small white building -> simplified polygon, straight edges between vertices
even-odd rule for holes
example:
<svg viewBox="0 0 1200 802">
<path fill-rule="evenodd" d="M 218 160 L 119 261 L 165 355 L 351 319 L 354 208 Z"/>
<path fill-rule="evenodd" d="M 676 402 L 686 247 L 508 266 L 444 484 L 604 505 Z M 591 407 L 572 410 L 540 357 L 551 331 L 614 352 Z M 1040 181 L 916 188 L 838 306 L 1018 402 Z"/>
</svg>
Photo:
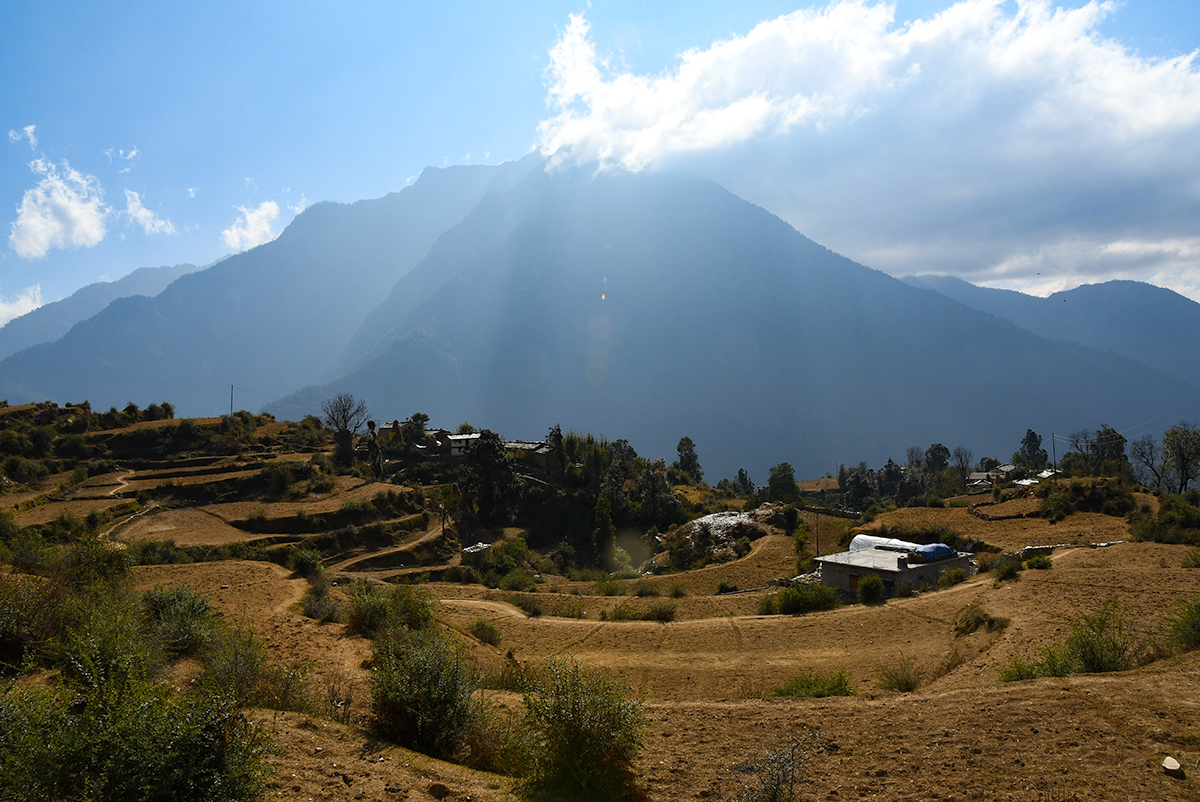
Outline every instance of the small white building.
<svg viewBox="0 0 1200 802">
<path fill-rule="evenodd" d="M 936 585 L 943 573 L 954 568 L 970 571 L 970 554 L 958 552 L 941 544 L 926 546 L 909 542 L 866 535 L 857 535 L 851 542 L 849 551 L 816 558 L 821 574 L 821 584 L 855 594 L 862 578 L 870 574 L 878 575 L 882 579 L 886 595 L 894 595 L 897 584 L 904 580 L 914 588 L 924 584 Z"/>
</svg>

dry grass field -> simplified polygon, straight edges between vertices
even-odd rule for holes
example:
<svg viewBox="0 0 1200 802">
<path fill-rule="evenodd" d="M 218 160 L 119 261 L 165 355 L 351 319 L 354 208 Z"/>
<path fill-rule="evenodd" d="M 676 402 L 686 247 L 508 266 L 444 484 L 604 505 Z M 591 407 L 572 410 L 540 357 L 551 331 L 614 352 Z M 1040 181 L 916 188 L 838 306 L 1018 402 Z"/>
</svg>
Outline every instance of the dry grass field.
<svg viewBox="0 0 1200 802">
<path fill-rule="evenodd" d="M 572 607 L 584 617 L 528 616 L 515 603 L 521 596 L 475 584 L 429 582 L 426 586 L 438 599 L 436 623 L 455 638 L 484 672 L 565 654 L 622 678 L 647 705 L 649 730 L 635 771 L 650 800 L 729 798 L 747 775 L 738 769 L 795 734 L 819 731 L 830 748 L 813 758 L 803 796 L 815 800 L 1200 800 L 1200 653 L 1164 657 L 1127 672 L 1001 683 L 999 672 L 1015 658 L 1030 659 L 1064 638 L 1072 620 L 1116 598 L 1141 639 L 1158 640 L 1183 600 L 1200 597 L 1200 570 L 1181 568 L 1186 547 L 1130 542 L 1094 549 L 1089 544 L 1128 540 L 1128 525 L 1120 518 L 1078 512 L 1057 524 L 1031 517 L 986 522 L 961 507 L 893 509 L 863 528 L 943 526 L 1011 552 L 1028 545 L 1059 544 L 1050 570 L 1026 570 L 1009 582 L 985 573 L 942 591 L 799 616 L 756 614 L 771 580 L 796 573 L 792 540 L 779 533 L 759 538 L 744 558 L 698 570 L 649 578 L 658 596 L 633 596 L 637 579 L 613 583 L 624 595 L 602 595 L 595 584 L 542 575 L 535 597 L 547 612 Z M 272 561 L 226 561 L 136 567 L 138 588 L 184 583 L 205 594 L 230 623 L 246 626 L 263 639 L 274 662 L 307 666 L 311 694 L 319 698 L 334 686 L 353 688 L 349 725 L 313 715 L 254 711 L 275 742 L 270 799 L 513 800 L 511 780 L 426 757 L 379 740 L 366 729 L 370 643 L 338 623 L 317 623 L 300 612 L 307 581 Z M 110 534 L 116 541 L 169 540 L 180 546 L 227 546 L 259 537 L 235 525 L 257 512 L 271 518 L 329 514 L 395 487 L 341 476 L 331 492 L 301 499 L 148 505 L 114 524 Z M 96 476 L 64 497 L 19 510 L 15 520 L 23 526 L 111 506 L 164 481 L 205 484 L 247 475 L 259 462 L 231 459 L 188 471 L 152 467 Z M 355 576 L 386 583 L 440 566 L 389 564 L 360 544 L 328 557 L 338 597 Z M 855 689 L 854 696 L 807 699 L 773 697 L 772 690 L 800 673 L 844 671 Z M 971 604 L 1010 621 L 1006 629 L 955 637 L 954 624 Z M 923 676 L 917 691 L 896 694 L 880 687 L 880 668 L 910 660 Z M 619 604 L 637 609 L 669 601 L 676 615 L 668 623 L 605 620 Z M 436 515 L 388 548 L 405 549 L 442 538 Z M 500 631 L 499 646 L 483 644 L 466 632 L 481 617 Z M 1033 513 L 1031 502 L 1018 500 L 991 508 L 993 514 Z M 520 695 L 488 690 L 488 702 L 516 710 Z M 1159 766 L 1171 754 L 1186 769 L 1186 780 L 1167 776 Z M 37 496 L 36 489 L 0 496 L 10 508 Z M 300 535 L 263 540 L 273 550 L 301 541 Z M 721 581 L 749 592 L 716 596 Z M 822 532 L 838 532 L 839 519 L 821 519 Z M 187 669 L 181 666 L 175 680 L 186 685 Z"/>
</svg>

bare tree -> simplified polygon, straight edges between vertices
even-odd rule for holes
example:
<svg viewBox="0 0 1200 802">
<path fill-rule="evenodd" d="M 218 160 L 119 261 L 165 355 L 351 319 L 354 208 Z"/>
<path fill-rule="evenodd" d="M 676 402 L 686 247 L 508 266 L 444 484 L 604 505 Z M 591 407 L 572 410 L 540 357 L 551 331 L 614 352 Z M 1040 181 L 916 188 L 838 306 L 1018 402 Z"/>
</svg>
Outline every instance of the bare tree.
<svg viewBox="0 0 1200 802">
<path fill-rule="evenodd" d="M 959 474 L 960 480 L 963 488 L 966 489 L 967 481 L 972 466 L 973 454 L 971 450 L 961 445 L 954 448 L 952 453 L 953 463 Z"/>
<path fill-rule="evenodd" d="M 326 427 L 334 431 L 335 459 L 342 464 L 349 464 L 353 457 L 353 440 L 369 417 L 369 412 L 364 401 L 357 399 L 350 393 L 340 393 L 322 402 L 321 409 L 324 414 L 323 421 Z"/>
<path fill-rule="evenodd" d="M 1147 434 L 1130 444 L 1130 453 L 1136 476 L 1139 482 L 1144 485 L 1151 485 L 1156 488 L 1163 488 L 1168 468 L 1164 450 L 1152 435 Z"/>
</svg>

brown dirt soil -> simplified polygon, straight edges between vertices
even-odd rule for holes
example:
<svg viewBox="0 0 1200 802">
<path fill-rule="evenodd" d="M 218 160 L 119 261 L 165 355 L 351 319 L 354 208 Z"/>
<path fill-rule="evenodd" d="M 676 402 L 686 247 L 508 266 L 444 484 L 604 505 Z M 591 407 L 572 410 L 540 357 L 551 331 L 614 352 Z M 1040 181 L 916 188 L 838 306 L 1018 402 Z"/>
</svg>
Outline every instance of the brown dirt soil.
<svg viewBox="0 0 1200 802">
<path fill-rule="evenodd" d="M 253 535 L 232 526 L 201 508 L 185 509 L 169 509 L 161 508 L 147 512 L 119 529 L 115 534 L 118 539 L 128 542 L 140 540 L 174 541 L 177 546 L 193 545 L 205 545 L 222 546 L 251 539 Z"/>
<path fill-rule="evenodd" d="M 497 670 L 510 650 L 520 662 L 567 654 L 623 678 L 647 702 L 648 730 L 636 773 L 652 800 L 712 799 L 751 776 L 735 770 L 795 733 L 818 729 L 837 749 L 814 756 L 806 798 L 822 800 L 1197 800 L 1200 789 L 1200 653 L 1172 657 L 1123 673 L 1001 684 L 998 673 L 1015 657 L 1029 659 L 1065 638 L 1072 618 L 1093 612 L 1115 597 L 1140 636 L 1161 642 L 1163 628 L 1185 600 L 1200 596 L 1200 571 L 1180 568 L 1187 547 L 1134 542 L 1092 550 L 1086 543 L 1127 539 L 1124 519 L 1078 513 L 1055 525 L 1037 518 L 984 522 L 961 508 L 896 510 L 880 515 L 876 524 L 920 526 L 940 523 L 1009 551 L 1033 544 L 1069 542 L 1081 545 L 1055 551 L 1051 570 L 1024 570 L 1015 581 L 999 583 L 986 574 L 950 588 L 871 607 L 856 605 L 803 616 L 756 616 L 764 592 L 713 596 L 721 579 L 747 589 L 795 571 L 792 542 L 781 534 L 761 537 L 743 559 L 690 572 L 649 578 L 664 590 L 658 598 L 589 596 L 595 585 L 550 577 L 533 596 L 545 605 L 582 604 L 586 618 L 528 617 L 510 602 L 517 597 L 477 585 L 427 584 L 441 601 L 436 616 L 485 672 Z M 136 568 L 137 587 L 184 582 L 206 594 L 229 622 L 246 626 L 263 638 L 273 662 L 308 665 L 315 709 L 338 683 L 355 687 L 349 726 L 313 716 L 256 711 L 276 745 L 270 799 L 429 799 L 435 782 L 447 787 L 449 799 L 513 800 L 510 780 L 438 761 L 374 740 L 366 729 L 369 641 L 347 634 L 344 624 L 317 624 L 299 613 L 307 581 L 272 563 L 234 561 Z M 127 525 L 120 538 L 174 539 L 178 543 L 218 543 L 247 537 L 206 510 L 179 509 L 148 512 Z M 846 672 L 858 695 L 815 700 L 772 698 L 770 692 L 790 678 L 809 670 Z M 664 601 L 676 604 L 677 619 L 669 623 L 599 621 L 599 613 L 623 604 L 638 610 Z M 878 670 L 910 657 L 925 675 L 914 694 L 882 692 Z M 973 601 L 992 615 L 1010 619 L 1006 630 L 955 637 L 952 625 Z M 479 617 L 494 623 L 502 635 L 498 648 L 477 642 L 465 629 Z M 362 485 L 327 501 L 336 510 L 346 498 L 367 499 L 388 485 Z M 1187 769 L 1186 780 L 1168 778 L 1158 766 L 1169 753 Z M 217 505 L 222 518 L 241 518 L 260 505 Z M 320 512 L 327 500 L 279 503 L 279 507 Z M 489 691 L 488 698 L 510 707 L 520 704 L 517 695 Z M 358 573 L 381 581 L 395 575 L 394 569 Z M 682 599 L 667 595 L 673 583 L 686 588 Z M 65 503 L 51 503 L 44 513 L 53 518 Z M 618 583 L 629 593 L 635 580 Z"/>
</svg>

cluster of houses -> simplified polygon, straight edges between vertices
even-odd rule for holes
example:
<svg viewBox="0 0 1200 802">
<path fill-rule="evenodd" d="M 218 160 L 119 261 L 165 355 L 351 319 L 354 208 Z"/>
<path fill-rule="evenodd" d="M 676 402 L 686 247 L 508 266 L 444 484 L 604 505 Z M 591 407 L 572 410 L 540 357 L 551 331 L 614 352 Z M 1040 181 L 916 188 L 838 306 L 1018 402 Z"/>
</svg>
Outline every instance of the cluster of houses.
<svg viewBox="0 0 1200 802">
<path fill-rule="evenodd" d="M 968 475 L 967 482 L 968 493 L 975 494 L 991 492 L 993 487 L 1007 484 L 1017 469 L 1015 465 L 1007 463 L 985 472 L 973 472 Z M 1038 473 L 1035 478 L 1018 479 L 1013 484 L 1024 487 L 1036 486 L 1040 480 L 1058 475 L 1058 471 L 1048 468 Z"/>
<path fill-rule="evenodd" d="M 455 433 L 439 428 L 427 429 L 421 424 L 410 420 L 394 421 L 377 425 L 375 432 L 376 440 L 382 449 L 399 447 L 404 444 L 410 445 L 420 454 L 430 459 L 458 459 L 465 456 L 470 445 L 480 438 L 480 432 Z M 504 448 L 520 461 L 527 463 L 547 473 L 556 457 L 551 446 L 544 441 L 504 441 Z"/>
</svg>

